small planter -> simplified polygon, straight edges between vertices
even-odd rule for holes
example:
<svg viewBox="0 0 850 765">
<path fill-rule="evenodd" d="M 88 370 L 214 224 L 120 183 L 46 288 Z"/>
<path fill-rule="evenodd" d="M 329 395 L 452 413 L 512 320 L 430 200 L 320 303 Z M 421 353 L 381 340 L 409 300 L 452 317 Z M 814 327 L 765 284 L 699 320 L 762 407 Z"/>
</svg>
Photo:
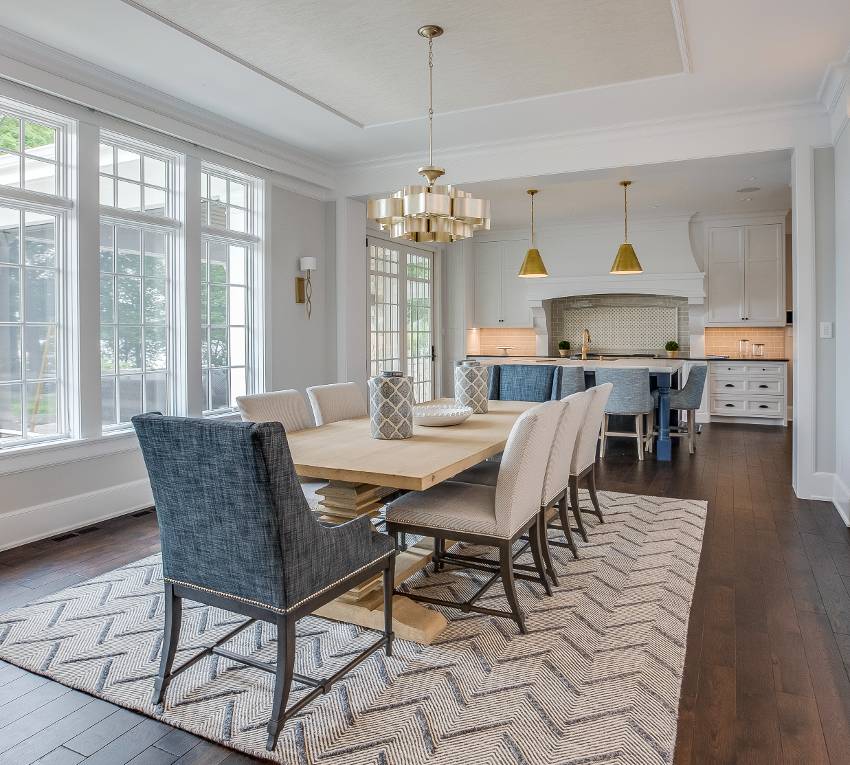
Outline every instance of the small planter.
<svg viewBox="0 0 850 765">
<path fill-rule="evenodd" d="M 560 357 L 567 357 L 568 353 L 568 350 L 565 350 L 559 349 L 559 353 Z"/>
<path fill-rule="evenodd" d="M 666 350 L 667 357 L 671 358 L 675 358 L 677 357 L 679 352 L 678 350 L 672 351 L 673 350 L 668 350 L 667 352 Z"/>
</svg>

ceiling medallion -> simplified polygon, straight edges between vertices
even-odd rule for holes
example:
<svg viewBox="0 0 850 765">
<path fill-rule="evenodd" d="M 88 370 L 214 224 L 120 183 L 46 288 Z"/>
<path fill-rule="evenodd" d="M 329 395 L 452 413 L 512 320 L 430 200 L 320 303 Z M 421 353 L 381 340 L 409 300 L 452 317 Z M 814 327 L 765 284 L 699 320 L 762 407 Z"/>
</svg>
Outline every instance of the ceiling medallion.
<svg viewBox="0 0 850 765">
<path fill-rule="evenodd" d="M 624 190 L 624 242 L 620 246 L 610 271 L 611 274 L 633 274 L 642 273 L 643 269 L 639 261 L 632 245 L 628 240 L 628 188 L 633 182 L 629 180 L 622 180 L 619 185 L 623 186 Z"/>
<path fill-rule="evenodd" d="M 543 261 L 539 251 L 536 246 L 536 242 L 534 220 L 534 196 L 538 193 L 538 189 L 530 189 L 526 192 L 531 198 L 531 247 L 527 252 L 517 276 L 524 278 L 543 278 L 548 276 L 548 272 Z"/>
<path fill-rule="evenodd" d="M 421 242 L 449 243 L 471 237 L 474 231 L 490 228 L 490 201 L 475 198 L 469 193 L 449 185 L 434 185 L 435 181 L 445 174 L 445 169 L 433 165 L 433 39 L 443 34 L 444 29 L 435 25 L 426 25 L 417 30 L 420 35 L 428 40 L 428 76 L 429 98 L 428 121 L 428 164 L 418 169 L 418 173 L 425 178 L 427 184 L 406 186 L 388 197 L 367 201 L 367 217 L 376 222 L 381 231 L 388 231 L 392 238 Z"/>
</svg>

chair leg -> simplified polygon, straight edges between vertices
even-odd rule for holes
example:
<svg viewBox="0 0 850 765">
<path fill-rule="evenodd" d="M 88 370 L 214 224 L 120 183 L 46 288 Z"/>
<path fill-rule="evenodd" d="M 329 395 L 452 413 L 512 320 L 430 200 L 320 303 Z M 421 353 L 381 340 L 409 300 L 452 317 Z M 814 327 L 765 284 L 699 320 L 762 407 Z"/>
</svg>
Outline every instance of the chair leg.
<svg viewBox="0 0 850 765">
<path fill-rule="evenodd" d="M 155 705 L 162 705 L 166 691 L 171 679 L 170 675 L 178 646 L 180 629 L 182 618 L 182 599 L 175 596 L 173 584 L 165 582 L 165 615 L 163 640 L 159 673 L 155 685 L 152 702 Z"/>
<path fill-rule="evenodd" d="M 552 560 L 548 534 L 548 528 L 545 517 L 545 511 L 541 510 L 538 526 L 539 536 L 544 565 L 551 581 L 556 586 L 560 585 Z"/>
<path fill-rule="evenodd" d="M 442 556 L 444 552 L 444 547 L 445 543 L 443 538 L 435 537 L 434 540 L 432 559 L 435 572 L 438 572 L 443 570 Z"/>
<path fill-rule="evenodd" d="M 652 453 L 654 449 L 654 437 L 656 422 L 655 423 L 656 415 L 655 410 L 653 406 L 648 416 L 648 430 L 646 436 L 646 452 Z"/>
<path fill-rule="evenodd" d="M 528 535 L 535 569 L 547 595 L 552 596 L 552 591 L 551 586 L 545 570 L 541 548 L 540 530 L 541 522 L 541 513 L 538 513 L 534 523 L 530 528 Z"/>
<path fill-rule="evenodd" d="M 394 637 L 393 626 L 393 601 L 394 579 L 395 568 L 394 565 L 395 557 L 391 555 L 388 560 L 388 564 L 383 573 L 384 615 L 384 633 L 387 639 L 387 643 L 385 649 L 387 657 L 392 655 Z"/>
<path fill-rule="evenodd" d="M 601 523 L 604 523 L 604 519 L 602 513 L 598 499 L 596 486 L 595 465 L 594 463 L 588 475 L 588 487 L 590 498 L 594 508 L 595 513 Z"/>
<path fill-rule="evenodd" d="M 508 540 L 499 544 L 500 571 L 506 596 L 515 621 L 519 629 L 522 634 L 527 634 L 527 630 L 525 624 L 525 616 L 519 606 L 517 595 L 516 595 L 511 544 Z"/>
<path fill-rule="evenodd" d="M 285 720 L 286 706 L 291 687 L 294 669 L 295 647 L 295 624 L 296 620 L 282 615 L 277 618 L 277 658 L 275 682 L 271 717 L 267 726 L 268 736 L 266 747 L 267 751 L 272 751 L 275 747 Z"/>
<path fill-rule="evenodd" d="M 563 530 L 567 545 L 571 551 L 575 559 L 579 559 L 579 554 L 572 534 L 571 523 L 568 513 L 568 503 L 566 494 L 559 500 L 558 507 L 559 519 Z"/>
<path fill-rule="evenodd" d="M 600 458 L 604 459 L 605 455 L 607 438 L 607 433 L 609 429 L 609 417 L 606 413 L 603 417 L 603 422 L 601 435 L 600 454 Z"/>
<path fill-rule="evenodd" d="M 690 455 L 695 453 L 695 437 L 696 431 L 695 414 L 695 410 L 687 410 L 688 422 L 688 446 Z"/>
<path fill-rule="evenodd" d="M 576 520 L 578 529 L 584 541 L 588 542 L 588 536 L 584 526 L 579 503 L 578 486 L 578 478 L 571 476 L 570 481 L 570 502 L 574 516 Z"/>
<path fill-rule="evenodd" d="M 638 457 L 640 461 L 644 461 L 644 435 L 643 431 L 644 427 L 643 419 L 643 415 L 641 414 L 635 416 L 636 437 Z"/>
</svg>

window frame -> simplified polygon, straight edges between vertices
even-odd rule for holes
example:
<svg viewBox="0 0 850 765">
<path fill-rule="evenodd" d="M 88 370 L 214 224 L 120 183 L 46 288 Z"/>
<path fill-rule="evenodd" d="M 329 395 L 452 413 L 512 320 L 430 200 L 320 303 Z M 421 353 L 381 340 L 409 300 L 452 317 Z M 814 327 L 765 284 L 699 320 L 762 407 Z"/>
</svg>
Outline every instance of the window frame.
<svg viewBox="0 0 850 765">
<path fill-rule="evenodd" d="M 264 183 L 262 179 L 211 162 L 200 162 L 200 178 L 211 173 L 217 176 L 246 185 L 246 232 L 240 232 L 205 224 L 201 215 L 200 255 L 203 263 L 207 259 L 206 251 L 209 242 L 246 247 L 246 309 L 245 396 L 263 389 L 263 333 L 264 329 L 262 291 L 264 279 L 262 238 L 256 233 L 263 230 Z M 201 409 L 201 416 L 210 418 L 231 416 L 239 411 L 235 405 L 207 410 L 209 402 L 209 378 L 205 388 Z M 197 384 L 202 385 L 204 372 L 208 373 L 212 367 L 203 365 L 202 346 L 189 351 L 199 354 L 201 377 Z M 202 188 L 198 200 L 201 210 L 206 199 Z M 203 320 L 199 323 L 201 331 L 208 326 Z M 198 288 L 209 283 L 200 278 Z M 215 367 L 214 369 L 231 369 L 229 362 L 227 367 Z"/>
<path fill-rule="evenodd" d="M 79 359 L 78 337 L 79 332 L 78 289 L 76 282 L 77 262 L 77 244 L 72 234 L 76 229 L 76 204 L 70 193 L 73 188 L 74 168 L 70 159 L 76 136 L 76 120 L 0 96 L 0 110 L 20 120 L 22 135 L 26 121 L 47 125 L 55 131 L 55 150 L 56 194 L 25 189 L 25 176 L 21 175 L 21 186 L 0 185 L 0 206 L 18 209 L 22 216 L 23 227 L 20 231 L 25 232 L 25 215 L 27 211 L 52 215 L 55 221 L 56 271 L 56 306 L 55 327 L 57 433 L 30 437 L 26 435 L 26 415 L 22 412 L 22 436 L 16 439 L 0 440 L 0 455 L 9 455 L 51 445 L 65 444 L 79 437 L 78 406 L 73 402 L 79 391 L 78 377 Z M 23 401 L 26 408 L 26 362 L 23 345 L 26 325 L 26 311 L 20 324 L 22 334 L 21 383 L 24 387 Z M 19 269 L 26 274 L 25 242 L 21 240 Z M 22 162 L 26 154 L 23 143 L 19 152 L 11 152 L 19 157 L 21 173 L 26 173 Z M 24 283 L 21 287 L 22 309 L 25 301 Z"/>
<path fill-rule="evenodd" d="M 100 245 L 101 225 L 136 227 L 140 229 L 142 246 L 139 258 L 144 259 L 144 231 L 149 230 L 164 232 L 169 243 L 166 258 L 166 336 L 168 345 L 166 370 L 168 414 L 180 414 L 186 411 L 184 344 L 181 339 L 185 332 L 186 319 L 184 302 L 181 296 L 185 282 L 183 259 L 185 233 L 181 201 L 185 195 L 181 181 L 185 165 L 185 157 L 179 153 L 101 128 L 99 132 L 98 149 L 104 143 L 138 153 L 142 156 L 141 163 L 140 188 L 144 188 L 144 156 L 150 156 L 168 162 L 166 197 L 166 210 L 170 215 L 160 215 L 102 204 L 98 204 L 98 252 Z M 102 394 L 97 397 L 102 436 L 109 436 L 130 431 L 133 425 L 129 421 L 104 424 Z M 117 344 L 115 350 L 116 371 L 106 377 L 114 377 L 116 388 L 116 420 L 120 415 L 120 400 L 117 390 L 121 375 L 117 367 Z M 144 270 L 142 266 L 140 276 L 142 294 L 140 303 L 142 336 L 144 337 Z M 98 381 L 103 381 L 102 356 L 98 331 Z M 143 364 L 139 374 L 142 378 L 142 401 L 148 372 Z M 101 171 L 98 166 L 97 198 L 99 203 Z M 98 295 L 100 295 L 100 278 L 103 274 L 98 264 Z M 117 273 L 113 262 L 113 281 Z M 118 327 L 118 321 L 113 321 L 110 326 Z M 145 354 L 143 339 L 140 353 Z M 118 249 L 113 245 L 113 259 Z M 118 179 L 117 174 L 111 174 L 111 178 Z"/>
</svg>

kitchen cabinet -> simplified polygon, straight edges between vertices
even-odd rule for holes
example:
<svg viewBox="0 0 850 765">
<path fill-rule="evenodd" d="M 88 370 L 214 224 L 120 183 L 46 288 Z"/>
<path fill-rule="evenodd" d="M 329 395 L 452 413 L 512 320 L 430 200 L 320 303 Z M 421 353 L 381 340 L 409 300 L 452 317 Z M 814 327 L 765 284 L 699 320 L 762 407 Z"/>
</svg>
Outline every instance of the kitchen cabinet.
<svg viewBox="0 0 850 765">
<path fill-rule="evenodd" d="M 472 248 L 475 261 L 475 295 L 474 324 L 478 327 L 531 327 L 532 323 L 525 283 L 517 275 L 528 247 L 528 240 L 507 240 L 494 242 L 474 242 Z"/>
<path fill-rule="evenodd" d="M 712 418 L 745 418 L 744 422 L 787 425 L 787 393 L 785 385 L 787 377 L 787 362 L 758 362 L 754 360 L 724 360 L 711 362 L 708 389 L 710 414 Z"/>
<path fill-rule="evenodd" d="M 707 297 L 706 326 L 783 326 L 785 322 L 785 283 L 784 222 L 745 225 L 723 226 L 709 226 L 707 234 Z"/>
</svg>

